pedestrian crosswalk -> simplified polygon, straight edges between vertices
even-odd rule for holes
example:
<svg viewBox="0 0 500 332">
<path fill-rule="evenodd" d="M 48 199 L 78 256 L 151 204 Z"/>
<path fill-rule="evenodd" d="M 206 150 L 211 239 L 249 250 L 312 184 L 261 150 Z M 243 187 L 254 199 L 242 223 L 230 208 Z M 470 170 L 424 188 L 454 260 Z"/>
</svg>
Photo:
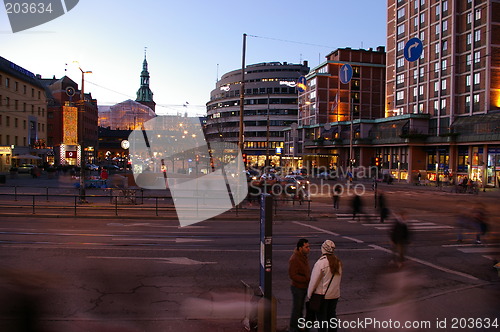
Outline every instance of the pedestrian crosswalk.
<svg viewBox="0 0 500 332">
<path fill-rule="evenodd" d="M 500 244 L 485 242 L 481 244 L 471 243 L 463 243 L 445 244 L 441 246 L 444 248 L 453 248 L 464 254 L 472 254 L 479 255 L 494 262 L 498 262 L 500 259 Z M 342 221 L 350 223 L 358 224 L 371 229 L 375 229 L 383 231 L 388 231 L 393 227 L 394 219 L 389 219 L 382 223 L 380 223 L 380 215 L 376 214 L 362 214 L 353 219 L 352 213 L 337 213 L 337 221 Z M 418 232 L 444 231 L 448 236 L 450 235 L 455 239 L 455 227 L 447 225 L 442 225 L 427 221 L 423 221 L 415 219 L 408 219 L 407 223 L 411 231 Z M 500 232 L 489 232 L 488 237 L 497 239 L 500 235 Z M 476 232 L 465 233 L 464 235 L 469 237 L 472 243 L 476 233 Z"/>
<path fill-rule="evenodd" d="M 337 220 L 342 221 L 346 221 L 350 223 L 358 223 L 364 226 L 381 230 L 390 230 L 394 221 L 395 220 L 389 219 L 384 222 L 385 223 L 380 223 L 380 216 L 373 214 L 364 214 L 357 216 L 354 220 L 352 213 L 348 214 L 342 214 L 338 213 L 337 216 Z M 412 231 L 416 231 L 420 232 L 440 230 L 449 230 L 454 228 L 448 225 L 440 225 L 432 222 L 422 221 L 414 219 L 408 219 L 407 223 L 409 227 Z"/>
<path fill-rule="evenodd" d="M 474 244 L 454 244 L 452 245 L 443 245 L 443 247 L 449 247 L 454 248 L 461 252 L 465 254 L 479 254 L 485 258 L 493 261 L 497 261 L 500 256 L 500 247 L 496 244 L 484 244 L 480 245 Z"/>
</svg>

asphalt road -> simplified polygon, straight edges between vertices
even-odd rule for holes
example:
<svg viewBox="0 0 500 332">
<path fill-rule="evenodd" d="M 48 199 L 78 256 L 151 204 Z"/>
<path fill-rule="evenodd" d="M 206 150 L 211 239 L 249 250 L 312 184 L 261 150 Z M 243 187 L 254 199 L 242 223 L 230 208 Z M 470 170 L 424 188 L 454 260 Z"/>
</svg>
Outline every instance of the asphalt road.
<svg viewBox="0 0 500 332">
<path fill-rule="evenodd" d="M 145 331 L 242 331 L 241 321 L 247 312 L 244 282 L 253 287 L 258 287 L 260 252 L 258 215 L 255 209 L 255 218 L 210 220 L 182 229 L 175 220 L 144 217 L 99 218 L 98 214 L 87 218 L 1 217 L 0 224 L 1 297 L 10 301 L 2 301 L 0 330 L 8 332 L 16 303 L 24 303 L 22 299 L 37 299 L 41 325 L 50 331 Z M 362 325 L 365 319 L 377 320 L 383 324 L 390 320 L 420 324 L 417 330 L 454 331 L 452 327 L 467 323 L 479 331 L 494 330 L 492 326 L 485 328 L 487 318 L 500 324 L 500 279 L 492 264 L 500 255 L 499 234 L 498 193 L 481 193 L 477 196 L 453 194 L 426 188 L 381 185 L 390 207 L 394 211 L 403 209 L 407 211 L 413 235 L 405 265 L 400 270 L 393 265 L 391 247 L 387 234 L 391 224 L 380 224 L 372 218 L 364 218 L 359 222 L 350 219 L 349 196 L 342 197 L 340 211 L 331 210 L 329 197 L 313 196 L 314 206 L 312 218 L 296 212 L 279 212 L 273 226 L 273 293 L 277 300 L 277 327 L 283 331 L 288 322 L 291 300 L 287 270 L 288 259 L 297 240 L 302 237 L 309 238 L 312 248 L 310 259 L 312 265 L 319 256 L 321 243 L 327 238 L 336 242 L 336 252 L 344 265 L 338 313 L 341 319 L 352 324 L 342 331 L 388 330 L 387 326 Z M 479 246 L 474 243 L 474 232 L 466 231 L 464 243 L 456 243 L 455 216 L 479 200 L 484 203 L 490 215 L 490 232 Z M 373 192 L 368 192 L 363 196 L 366 214 L 373 214 Z M 474 323 L 463 320 L 474 318 Z"/>
</svg>

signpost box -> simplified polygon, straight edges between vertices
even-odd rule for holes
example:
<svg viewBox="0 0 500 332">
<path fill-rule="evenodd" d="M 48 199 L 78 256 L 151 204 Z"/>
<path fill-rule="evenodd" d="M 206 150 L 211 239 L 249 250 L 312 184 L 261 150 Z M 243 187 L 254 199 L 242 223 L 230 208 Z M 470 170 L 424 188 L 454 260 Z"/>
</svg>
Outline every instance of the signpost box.
<svg viewBox="0 0 500 332">
<path fill-rule="evenodd" d="M 273 307 L 275 306 L 272 294 L 272 245 L 273 201 L 273 197 L 269 194 L 262 194 L 261 197 L 260 224 L 260 288 L 263 294 L 263 300 L 260 305 L 258 321 L 259 331 L 264 332 L 275 331 L 276 327 L 276 323 L 273 315 L 276 311 Z"/>
</svg>

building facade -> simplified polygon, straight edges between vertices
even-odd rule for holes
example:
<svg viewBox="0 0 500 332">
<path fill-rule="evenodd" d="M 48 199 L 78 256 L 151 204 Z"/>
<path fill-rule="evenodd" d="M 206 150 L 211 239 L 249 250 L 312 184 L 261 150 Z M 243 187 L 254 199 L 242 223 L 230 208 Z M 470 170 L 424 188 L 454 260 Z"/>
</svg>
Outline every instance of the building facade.
<svg viewBox="0 0 500 332">
<path fill-rule="evenodd" d="M 385 61 L 386 57 L 384 47 L 379 47 L 375 50 L 356 50 L 349 48 L 339 48 L 326 56 L 326 61 L 316 67 L 306 76 L 307 84 L 305 91 L 299 95 L 299 110 L 297 126 L 285 131 L 286 144 L 285 149 L 285 154 L 290 156 L 287 168 L 296 168 L 305 167 L 309 169 L 322 168 L 332 169 L 337 166 L 346 167 L 350 151 L 351 121 L 352 125 L 353 139 L 359 140 L 363 135 L 364 126 L 360 126 L 361 120 L 373 120 L 384 116 L 385 78 Z M 353 71 L 352 79 L 346 84 L 342 84 L 340 79 L 341 69 L 344 64 L 351 64 Z M 352 159 L 357 160 L 357 165 L 362 164 L 366 161 L 357 145 L 352 151 Z"/>
<path fill-rule="evenodd" d="M 244 108 L 244 152 L 249 166 L 259 166 L 270 165 L 278 166 L 282 164 L 284 141 L 284 129 L 297 121 L 298 111 L 296 81 L 301 75 L 305 75 L 310 71 L 307 62 L 300 64 L 292 64 L 275 62 L 247 65 L 245 75 Z M 207 109 L 206 136 L 208 140 L 233 142 L 237 145 L 239 136 L 241 69 L 226 73 L 216 84 L 216 88 L 211 92 L 210 101 L 206 104 Z"/>
<path fill-rule="evenodd" d="M 39 81 L 44 85 L 48 103 L 47 124 L 48 122 L 49 132 L 47 141 L 49 146 L 54 149 L 54 155 L 49 162 L 58 165 L 80 165 L 80 158 L 84 157 L 84 163 L 93 163 L 97 155 L 98 131 L 98 111 L 96 99 L 93 99 L 91 93 L 85 93 L 83 104 L 81 98 L 81 91 L 78 90 L 78 84 L 66 76 L 59 79 L 55 78 L 49 79 L 40 79 Z M 83 155 L 80 145 L 83 142 Z"/>
<path fill-rule="evenodd" d="M 0 172 L 4 172 L 21 162 L 36 163 L 45 161 L 48 151 L 46 147 L 47 131 L 47 103 L 44 88 L 33 73 L 4 58 L 0 57 Z M 32 154 L 38 159 L 19 159 L 15 156 Z"/>
<path fill-rule="evenodd" d="M 407 127 L 405 132 L 398 133 L 402 138 L 413 140 L 414 144 L 395 149 L 391 147 L 378 147 L 377 154 L 387 166 L 401 155 L 408 161 L 411 173 L 426 172 L 431 180 L 459 180 L 466 176 L 485 186 L 498 186 L 500 175 L 500 124 L 499 120 L 500 100 L 500 0 L 431 1 L 427 0 L 388 0 L 386 117 L 407 116 L 411 114 L 428 116 L 428 126 Z M 404 58 L 404 48 L 407 41 L 417 36 L 424 44 L 421 58 L 411 63 Z M 412 156 L 417 156 L 424 163 L 417 163 Z"/>
</svg>

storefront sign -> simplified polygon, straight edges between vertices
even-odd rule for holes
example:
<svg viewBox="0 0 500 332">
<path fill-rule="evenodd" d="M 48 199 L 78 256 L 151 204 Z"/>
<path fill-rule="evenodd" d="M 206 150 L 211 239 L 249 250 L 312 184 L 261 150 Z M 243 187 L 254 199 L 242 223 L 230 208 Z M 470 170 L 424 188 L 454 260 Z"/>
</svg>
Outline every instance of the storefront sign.
<svg viewBox="0 0 500 332">
<path fill-rule="evenodd" d="M 77 151 L 66 151 L 65 154 L 65 156 L 67 159 L 72 158 L 77 158 Z"/>
</svg>

